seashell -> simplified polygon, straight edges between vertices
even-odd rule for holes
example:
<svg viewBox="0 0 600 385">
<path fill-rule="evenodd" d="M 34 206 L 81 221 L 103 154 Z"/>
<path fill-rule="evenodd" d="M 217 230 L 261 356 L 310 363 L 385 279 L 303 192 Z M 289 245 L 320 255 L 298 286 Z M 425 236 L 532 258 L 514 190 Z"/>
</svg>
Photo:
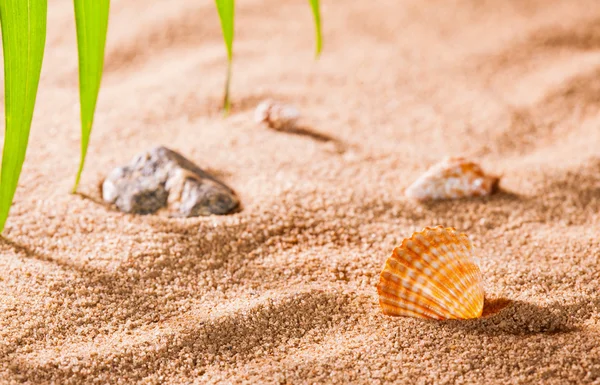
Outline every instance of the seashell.
<svg viewBox="0 0 600 385">
<path fill-rule="evenodd" d="M 396 248 L 386 262 L 381 274 L 378 286 L 379 302 L 384 314 L 395 316 L 407 316 L 428 319 L 464 319 L 477 318 L 482 315 L 484 300 L 484 292 L 480 268 L 472 261 L 473 249 L 471 242 L 465 234 L 456 232 L 455 228 L 445 228 L 438 226 L 434 228 L 426 227 L 423 231 L 414 233 L 411 238 L 404 240 L 401 246 Z"/>
<path fill-rule="evenodd" d="M 297 108 L 291 105 L 281 103 L 268 99 L 258 105 L 255 111 L 255 121 L 258 123 L 266 123 L 271 128 L 279 130 L 289 128 L 294 126 L 300 117 L 300 113 Z"/>
<path fill-rule="evenodd" d="M 411 198 L 424 201 L 427 200 L 450 199 L 474 196 L 481 196 L 490 195 L 496 188 L 498 184 L 499 178 L 494 176 L 489 176 L 485 174 L 479 165 L 464 158 L 460 157 L 450 157 L 430 168 L 410 186 L 405 190 L 405 195 Z"/>
</svg>

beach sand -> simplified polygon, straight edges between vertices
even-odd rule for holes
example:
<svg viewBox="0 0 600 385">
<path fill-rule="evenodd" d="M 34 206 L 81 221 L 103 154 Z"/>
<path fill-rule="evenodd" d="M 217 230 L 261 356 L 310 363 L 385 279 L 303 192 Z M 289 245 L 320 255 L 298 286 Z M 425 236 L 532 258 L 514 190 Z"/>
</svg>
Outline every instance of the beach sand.
<svg viewBox="0 0 600 385">
<path fill-rule="evenodd" d="M 600 383 L 600 8 L 597 0 L 421 1 L 323 1 L 324 54 L 314 61 L 314 31 L 307 1 L 248 0 L 238 3 L 231 115 L 223 118 L 220 107 L 227 61 L 214 2 L 125 0 L 112 2 L 105 71 L 87 163 L 78 196 L 69 194 L 77 170 L 80 142 L 76 42 L 71 1 L 50 1 L 46 53 L 26 163 L 0 248 L 0 383 L 199 383 L 404 383 L 548 384 Z M 475 246 L 488 298 L 507 306 L 491 317 L 476 320 L 438 322 L 382 316 L 376 291 L 380 270 L 395 246 L 414 231 L 433 225 L 452 226 L 469 234 Z M 102 204 L 99 186 L 108 171 L 157 144 L 179 151 L 229 184 L 241 198 L 242 210 L 237 214 L 186 219 L 126 215 Z M 478 161 L 487 172 L 502 176 L 499 193 L 486 198 L 420 204 L 403 197 L 404 189 L 434 163 L 450 155 L 466 155 Z M 253 108 L 266 97 L 292 103 L 302 111 L 306 125 L 303 133 L 276 132 L 253 122 Z"/>
</svg>

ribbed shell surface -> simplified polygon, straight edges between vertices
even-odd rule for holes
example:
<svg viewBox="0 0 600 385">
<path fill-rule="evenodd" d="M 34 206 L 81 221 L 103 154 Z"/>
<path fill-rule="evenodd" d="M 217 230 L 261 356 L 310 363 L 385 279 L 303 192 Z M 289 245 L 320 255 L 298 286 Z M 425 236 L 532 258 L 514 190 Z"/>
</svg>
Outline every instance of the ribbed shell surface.
<svg viewBox="0 0 600 385">
<path fill-rule="evenodd" d="M 411 238 L 405 239 L 400 246 L 396 248 L 386 262 L 380 277 L 378 286 L 379 302 L 384 314 L 396 316 L 408 316 L 429 319 L 467 319 L 480 317 L 483 309 L 484 293 L 480 268 L 472 261 L 473 247 L 466 234 L 457 233 L 455 229 L 439 226 L 434 228 L 427 227 L 423 231 L 414 233 Z"/>
</svg>

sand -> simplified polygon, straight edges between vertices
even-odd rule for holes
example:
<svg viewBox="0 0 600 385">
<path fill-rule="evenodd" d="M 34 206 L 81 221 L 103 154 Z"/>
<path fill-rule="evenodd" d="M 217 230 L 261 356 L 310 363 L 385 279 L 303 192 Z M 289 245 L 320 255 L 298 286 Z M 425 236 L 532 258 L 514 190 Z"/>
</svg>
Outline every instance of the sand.
<svg viewBox="0 0 600 385">
<path fill-rule="evenodd" d="M 427 1 L 323 1 L 325 53 L 315 62 L 311 9 L 304 1 L 251 0 L 239 2 L 232 114 L 224 119 L 219 110 L 225 73 L 224 49 L 213 1 L 113 1 L 105 70 L 88 160 L 79 195 L 69 194 L 78 164 L 79 140 L 76 45 L 71 1 L 50 1 L 47 47 L 29 151 L 12 211 L 0 247 L 0 383 L 165 383 L 366 383 L 582 384 L 600 382 L 600 7 L 596 0 Z M 439 224 L 467 232 L 476 247 L 488 298 L 500 298 L 509 305 L 493 316 L 479 320 L 439 322 L 382 316 L 375 287 L 381 268 L 394 247 L 418 229 Z M 185 219 L 126 215 L 102 204 L 98 187 L 107 172 L 156 144 L 176 149 L 232 186 L 243 201 L 243 210 L 233 215 Z M 433 163 L 448 155 L 471 155 L 489 172 L 502 175 L 499 193 L 487 198 L 420 204 L 405 199 L 402 191 Z M 266 97 L 294 103 L 309 125 L 297 133 L 278 132 L 253 123 L 253 107 Z"/>
</svg>

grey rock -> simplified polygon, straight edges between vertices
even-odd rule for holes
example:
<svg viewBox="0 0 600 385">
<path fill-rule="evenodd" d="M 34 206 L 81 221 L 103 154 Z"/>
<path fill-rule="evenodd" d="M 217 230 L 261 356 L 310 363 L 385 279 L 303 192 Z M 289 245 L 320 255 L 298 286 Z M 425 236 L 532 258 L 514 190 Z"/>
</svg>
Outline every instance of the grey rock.
<svg viewBox="0 0 600 385">
<path fill-rule="evenodd" d="M 216 214 L 226 214 L 231 212 L 239 206 L 239 201 L 233 190 L 213 176 L 209 174 L 178 153 L 162 146 L 145 152 L 139 155 L 128 165 L 116 168 L 109 173 L 102 186 L 102 193 L 104 201 L 115 205 L 120 210 L 127 213 L 146 214 L 154 213 L 163 208 L 167 208 L 172 215 L 187 217 Z"/>
</svg>

